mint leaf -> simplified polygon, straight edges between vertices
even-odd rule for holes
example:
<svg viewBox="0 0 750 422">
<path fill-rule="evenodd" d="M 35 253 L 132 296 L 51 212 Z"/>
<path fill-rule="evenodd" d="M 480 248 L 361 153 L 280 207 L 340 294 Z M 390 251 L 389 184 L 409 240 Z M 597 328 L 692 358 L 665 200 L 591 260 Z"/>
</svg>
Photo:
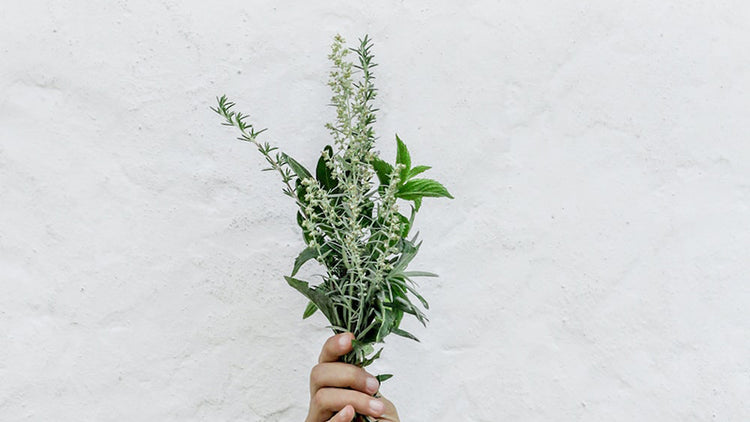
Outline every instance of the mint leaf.
<svg viewBox="0 0 750 422">
<path fill-rule="evenodd" d="M 453 197 L 443 185 L 436 181 L 431 179 L 411 179 L 398 189 L 396 196 L 406 200 L 415 200 L 424 197 L 447 197 L 452 199 Z"/>
<path fill-rule="evenodd" d="M 422 165 L 412 168 L 408 173 L 407 178 L 410 179 L 419 174 L 431 169 L 431 166 L 427 166 Z"/>
<path fill-rule="evenodd" d="M 375 158 L 372 162 L 373 167 L 381 184 L 386 186 L 390 184 L 390 177 L 393 172 L 393 168 L 390 164 L 383 160 L 379 158 Z"/>
<path fill-rule="evenodd" d="M 401 183 L 405 182 L 407 178 L 408 173 L 411 168 L 411 159 L 407 148 L 404 142 L 396 134 L 397 145 L 397 149 L 396 164 L 403 164 L 405 167 L 400 174 Z"/>
</svg>

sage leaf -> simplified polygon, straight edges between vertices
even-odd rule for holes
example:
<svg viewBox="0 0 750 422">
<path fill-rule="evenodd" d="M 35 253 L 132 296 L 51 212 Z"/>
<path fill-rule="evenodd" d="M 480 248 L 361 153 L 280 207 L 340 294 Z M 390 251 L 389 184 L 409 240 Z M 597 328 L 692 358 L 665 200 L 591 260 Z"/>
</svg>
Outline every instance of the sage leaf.
<svg viewBox="0 0 750 422">
<path fill-rule="evenodd" d="M 321 154 L 316 167 L 316 177 L 321 186 L 330 191 L 336 186 L 336 181 L 332 177 L 331 173 L 326 161 L 324 154 Z M 327 145 L 324 149 L 324 151 L 327 151 L 329 157 L 333 157 L 333 151 L 331 146 Z"/>
<path fill-rule="evenodd" d="M 287 164 L 290 166 L 299 179 L 303 179 L 312 177 L 311 173 L 303 166 L 298 162 L 291 157 L 284 153 L 282 155 Z"/>
</svg>

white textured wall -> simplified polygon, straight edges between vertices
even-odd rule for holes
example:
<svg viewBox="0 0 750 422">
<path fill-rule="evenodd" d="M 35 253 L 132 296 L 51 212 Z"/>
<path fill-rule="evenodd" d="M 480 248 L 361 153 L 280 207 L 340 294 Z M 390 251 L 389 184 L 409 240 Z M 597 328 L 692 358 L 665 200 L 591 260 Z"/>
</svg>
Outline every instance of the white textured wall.
<svg viewBox="0 0 750 422">
<path fill-rule="evenodd" d="M 327 334 L 322 317 L 300 320 L 305 300 L 282 281 L 302 245 L 290 204 L 252 146 L 242 143 L 208 109 L 215 95 L 230 94 L 286 150 L 310 165 L 328 139 L 323 123 L 333 118 L 326 81 L 328 47 L 336 31 L 351 40 L 367 32 L 374 38 L 378 63 L 381 151 L 392 159 L 396 131 L 407 141 L 417 164 L 430 164 L 456 197 L 455 202 L 427 200 L 417 223 L 426 241 L 414 267 L 443 275 L 422 285 L 432 305 L 428 329 L 408 323 L 423 343 L 393 338 L 375 370 L 397 374 L 383 389 L 396 402 L 405 421 L 750 421 L 750 70 L 750 4 L 746 1 L 391 1 L 379 2 L 321 1 L 105 1 L 2 0 L 0 14 L 0 421 L 302 421 L 307 405 L 307 375 Z"/>
</svg>

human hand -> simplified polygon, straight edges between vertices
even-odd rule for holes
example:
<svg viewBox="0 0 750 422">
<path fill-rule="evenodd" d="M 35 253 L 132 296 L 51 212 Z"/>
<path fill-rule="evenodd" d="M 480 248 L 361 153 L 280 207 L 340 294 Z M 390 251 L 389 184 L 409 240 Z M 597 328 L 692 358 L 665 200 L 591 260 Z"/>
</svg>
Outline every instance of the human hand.
<svg viewBox="0 0 750 422">
<path fill-rule="evenodd" d="M 312 370 L 310 376 L 310 390 L 311 398 L 309 410 L 306 422 L 348 422 L 352 421 L 356 413 L 373 417 L 376 421 L 389 422 L 400 422 L 395 406 L 388 400 L 379 395 L 372 397 L 378 392 L 379 384 L 376 378 L 368 373 L 363 369 L 354 365 L 338 362 L 338 358 L 352 350 L 352 341 L 354 337 L 351 333 L 344 333 L 330 337 L 324 345 L 319 358 L 319 362 Z"/>
</svg>

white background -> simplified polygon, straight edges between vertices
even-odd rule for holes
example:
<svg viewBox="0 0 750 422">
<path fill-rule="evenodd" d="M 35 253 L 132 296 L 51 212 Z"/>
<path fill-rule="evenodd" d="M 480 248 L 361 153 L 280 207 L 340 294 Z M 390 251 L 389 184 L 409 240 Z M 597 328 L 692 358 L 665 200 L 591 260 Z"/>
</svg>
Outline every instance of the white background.
<svg viewBox="0 0 750 422">
<path fill-rule="evenodd" d="M 428 175 L 444 182 L 456 200 L 426 200 L 416 224 L 425 242 L 412 268 L 437 272 L 442 278 L 424 280 L 421 290 L 431 303 L 429 327 L 406 324 L 423 342 L 392 338 L 374 371 L 397 374 L 382 389 L 397 405 L 404 421 L 750 421 L 750 165 L 750 4 L 746 1 L 359 1 L 101 1 L 3 0 L 0 12 L 0 421 L 302 421 L 307 410 L 307 376 L 328 333 L 322 316 L 300 320 L 306 301 L 282 280 L 302 245 L 293 210 L 274 174 L 262 172 L 262 157 L 209 111 L 216 95 L 229 94 L 273 142 L 310 167 L 329 138 L 323 124 L 333 118 L 327 82 L 329 44 L 337 31 L 351 41 L 367 32 L 376 41 L 380 152 L 392 161 L 396 132 L 409 144 L 415 164 L 433 165 Z"/>
</svg>

